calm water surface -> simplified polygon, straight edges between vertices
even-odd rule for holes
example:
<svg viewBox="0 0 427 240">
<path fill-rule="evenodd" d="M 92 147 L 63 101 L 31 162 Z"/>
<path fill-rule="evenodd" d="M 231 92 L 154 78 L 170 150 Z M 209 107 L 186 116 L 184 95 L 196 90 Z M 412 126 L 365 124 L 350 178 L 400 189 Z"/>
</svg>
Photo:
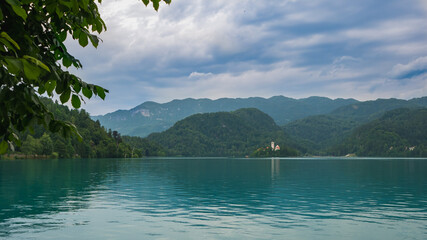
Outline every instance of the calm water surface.
<svg viewBox="0 0 427 240">
<path fill-rule="evenodd" d="M 0 161 L 0 239 L 248 239 L 427 239 L 427 159 L 214 159 L 189 159 L 167 158 L 162 159 L 30 160 Z"/>
</svg>

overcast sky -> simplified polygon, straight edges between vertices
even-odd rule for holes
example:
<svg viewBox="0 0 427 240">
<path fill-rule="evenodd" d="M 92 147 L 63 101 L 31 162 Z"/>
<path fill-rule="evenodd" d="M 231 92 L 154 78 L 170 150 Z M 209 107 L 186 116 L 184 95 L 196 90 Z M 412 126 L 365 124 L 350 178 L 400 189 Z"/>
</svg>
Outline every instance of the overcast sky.
<svg viewBox="0 0 427 240">
<path fill-rule="evenodd" d="M 296 98 L 315 96 L 324 96 L 332 98 L 352 98 L 363 100 L 393 97 L 407 99 L 427 95 L 427 0 L 361 0 L 353 1 L 331 0 L 270 0 L 266 1 L 252 0 L 173 0 L 171 5 L 161 4 L 159 12 L 155 12 L 151 6 L 147 8 L 138 0 L 104 0 L 100 7 L 101 15 L 107 25 L 108 30 L 100 35 L 103 41 L 97 50 L 90 46 L 83 48 L 74 41 L 66 40 L 69 51 L 82 61 L 83 69 L 71 70 L 87 82 L 98 84 L 110 90 L 105 100 L 91 99 L 83 106 L 91 115 L 103 114 L 120 109 L 129 109 L 147 101 L 167 102 L 174 99 L 193 98 L 249 97 L 253 96 L 268 97 L 279 95 Z"/>
</svg>

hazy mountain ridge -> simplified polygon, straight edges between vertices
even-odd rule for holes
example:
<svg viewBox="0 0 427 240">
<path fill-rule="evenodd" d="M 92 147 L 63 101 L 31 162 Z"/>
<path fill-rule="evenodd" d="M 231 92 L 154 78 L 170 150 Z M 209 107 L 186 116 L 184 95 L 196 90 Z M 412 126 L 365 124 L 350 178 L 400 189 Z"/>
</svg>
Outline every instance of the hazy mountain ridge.
<svg viewBox="0 0 427 240">
<path fill-rule="evenodd" d="M 333 100 L 325 97 L 312 97 L 301 99 L 295 99 L 282 96 L 276 96 L 267 99 L 259 97 L 243 98 L 223 98 L 215 100 L 205 99 L 190 99 L 176 100 L 166 103 L 145 102 L 138 106 L 129 110 L 120 110 L 104 115 L 91 117 L 95 120 L 99 120 L 103 126 L 109 129 L 116 130 L 124 135 L 139 136 L 146 136 L 153 132 L 160 132 L 168 129 L 176 122 L 194 114 L 200 113 L 219 112 L 228 112 L 243 108 L 256 108 L 266 113 L 273 118 L 277 125 L 283 125 L 292 121 L 313 115 L 324 114 L 328 113 L 340 107 L 359 102 L 353 99 L 337 99 Z"/>
</svg>

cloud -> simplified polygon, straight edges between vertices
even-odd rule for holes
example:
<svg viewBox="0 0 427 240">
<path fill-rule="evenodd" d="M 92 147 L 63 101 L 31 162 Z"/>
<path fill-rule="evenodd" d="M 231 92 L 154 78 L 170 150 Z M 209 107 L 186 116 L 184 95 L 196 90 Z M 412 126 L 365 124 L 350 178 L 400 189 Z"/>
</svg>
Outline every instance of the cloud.
<svg viewBox="0 0 427 240">
<path fill-rule="evenodd" d="M 412 5 L 400 0 L 380 1 L 362 0 L 349 2 L 320 0 L 307 1 L 289 0 L 256 1 L 252 0 L 231 1 L 227 0 L 208 1 L 202 0 L 187 0 L 173 1 L 170 6 L 162 4 L 158 12 L 146 7 L 139 1 L 117 0 L 103 2 L 99 8 L 109 30 L 99 36 L 104 40 L 97 49 L 81 48 L 76 41 L 67 41 L 68 50 L 82 61 L 84 68 L 74 72 L 88 82 L 95 83 L 110 89 L 105 104 L 89 101 L 85 107 L 89 112 L 104 113 L 112 108 L 131 108 L 147 100 L 166 101 L 177 98 L 198 97 L 208 98 L 286 95 L 292 97 L 306 97 L 312 95 L 332 97 L 374 98 L 376 94 L 382 97 L 412 96 L 417 97 L 426 95 L 423 61 L 427 53 L 427 10 L 425 1 L 415 1 Z M 411 80 L 404 87 L 398 79 L 410 76 Z"/>
<path fill-rule="evenodd" d="M 291 97 L 307 97 L 313 95 L 323 95 L 322 91 L 332 97 L 344 97 L 348 94 L 353 94 L 357 93 L 356 89 L 365 89 L 360 86 L 368 86 L 356 80 L 371 72 L 354 72 L 343 70 L 333 76 L 321 73 L 329 71 L 336 62 L 357 62 L 358 60 L 345 55 L 340 59 L 324 68 L 314 69 L 309 69 L 292 65 L 292 63 L 287 61 L 279 62 L 237 73 L 221 73 L 217 74 L 209 73 L 191 73 L 187 78 L 181 79 L 166 79 L 169 85 L 161 88 L 154 84 L 145 90 L 157 96 L 154 100 L 162 102 L 166 102 L 176 98 L 185 98 L 189 96 L 196 98 L 203 98 L 207 96 L 215 99 L 225 97 L 249 97 L 253 96 L 270 97 L 276 95 L 285 95 Z M 353 87 L 348 87 L 348 82 L 353 82 Z"/>
<path fill-rule="evenodd" d="M 189 76 L 189 78 L 204 78 L 209 77 L 213 75 L 212 73 L 206 73 L 192 72 Z"/>
<path fill-rule="evenodd" d="M 427 56 L 422 57 L 418 58 L 417 59 L 406 64 L 398 64 L 393 67 L 389 74 L 392 78 L 401 79 L 411 78 L 422 75 L 426 73 L 427 73 Z"/>
</svg>

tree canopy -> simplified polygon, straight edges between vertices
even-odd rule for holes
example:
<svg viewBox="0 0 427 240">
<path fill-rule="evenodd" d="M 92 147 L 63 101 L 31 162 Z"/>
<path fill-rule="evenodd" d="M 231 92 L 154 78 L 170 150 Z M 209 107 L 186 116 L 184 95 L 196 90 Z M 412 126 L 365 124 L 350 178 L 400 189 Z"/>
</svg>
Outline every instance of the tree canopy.
<svg viewBox="0 0 427 240">
<path fill-rule="evenodd" d="M 81 138 L 74 125 L 69 122 L 55 119 L 54 115 L 49 111 L 40 99 L 40 95 L 46 95 L 52 98 L 57 95 L 63 104 L 71 101 L 72 106 L 77 109 L 81 107 L 81 102 L 94 96 L 104 99 L 107 92 L 109 91 L 100 86 L 88 83 L 64 69 L 69 67 L 82 68 L 81 62 L 69 53 L 64 43 L 67 38 L 71 38 L 79 42 L 83 48 L 90 44 L 96 48 L 101 40 L 97 35 L 106 30 L 106 26 L 99 13 L 98 6 L 103 0 L 49 0 L 5 0 L 0 2 L 0 142 L 0 154 L 4 153 L 9 148 L 13 149 L 15 144 L 20 144 L 18 133 L 29 129 L 31 132 L 34 125 L 41 125 L 53 132 L 58 132 L 65 136 L 74 134 Z M 155 10 L 158 10 L 161 0 L 141 0 L 146 6 L 151 2 Z M 172 0 L 162 0 L 169 5 Z"/>
</svg>

